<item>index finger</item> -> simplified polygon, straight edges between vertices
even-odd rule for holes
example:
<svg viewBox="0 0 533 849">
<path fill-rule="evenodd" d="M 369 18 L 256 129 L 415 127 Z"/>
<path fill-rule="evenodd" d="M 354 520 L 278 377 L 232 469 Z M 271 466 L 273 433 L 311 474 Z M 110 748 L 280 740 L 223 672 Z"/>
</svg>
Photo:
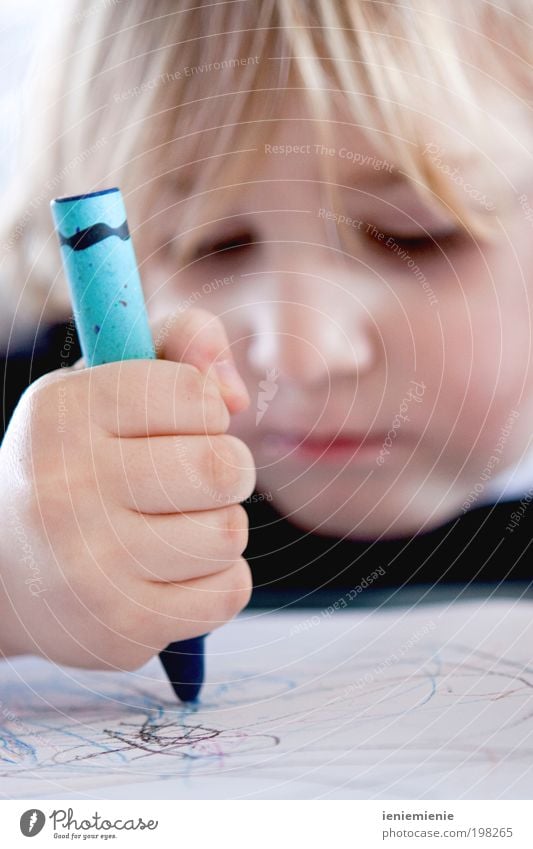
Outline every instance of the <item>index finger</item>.
<svg viewBox="0 0 533 849">
<path fill-rule="evenodd" d="M 250 399 L 246 386 L 238 373 L 224 325 L 218 316 L 202 308 L 190 308 L 184 311 L 176 311 L 153 325 L 152 329 L 157 356 L 165 359 L 192 364 L 217 381 L 224 400 L 231 413 L 239 412 L 249 405 Z"/>
<path fill-rule="evenodd" d="M 229 412 L 214 381 L 189 364 L 157 360 L 125 360 L 115 363 L 109 363 L 72 372 L 65 381 L 65 391 L 74 393 L 72 406 L 87 414 L 103 430 L 120 437 L 143 437 L 179 434 L 215 434 L 225 432 L 229 426 Z"/>
</svg>

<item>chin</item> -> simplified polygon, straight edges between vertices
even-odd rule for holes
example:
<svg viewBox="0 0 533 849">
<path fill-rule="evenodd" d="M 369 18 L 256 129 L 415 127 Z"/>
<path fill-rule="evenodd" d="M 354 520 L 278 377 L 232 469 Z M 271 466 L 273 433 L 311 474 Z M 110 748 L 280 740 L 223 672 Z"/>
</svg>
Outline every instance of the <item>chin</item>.
<svg viewBox="0 0 533 849">
<path fill-rule="evenodd" d="M 369 493 L 365 491 L 365 498 L 353 493 L 345 503 L 343 498 L 334 497 L 326 491 L 313 499 L 308 491 L 300 500 L 280 493 L 275 499 L 275 507 L 285 515 L 292 524 L 303 531 L 330 537 L 367 541 L 378 539 L 398 539 L 434 530 L 459 514 L 458 503 L 443 502 L 435 504 L 422 490 L 415 496 L 408 494 L 380 494 L 374 499 L 368 497 Z"/>
</svg>

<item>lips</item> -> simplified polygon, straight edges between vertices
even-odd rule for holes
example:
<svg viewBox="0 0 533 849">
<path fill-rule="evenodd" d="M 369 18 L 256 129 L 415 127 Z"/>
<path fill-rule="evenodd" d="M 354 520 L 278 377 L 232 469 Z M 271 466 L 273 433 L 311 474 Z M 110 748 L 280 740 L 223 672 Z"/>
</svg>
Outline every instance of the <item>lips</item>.
<svg viewBox="0 0 533 849">
<path fill-rule="evenodd" d="M 382 446 L 385 435 L 359 435 L 355 436 L 339 434 L 334 434 L 327 436 L 300 435 L 275 432 L 271 432 L 265 436 L 264 443 L 266 449 L 272 454 L 285 456 L 289 454 L 310 459 L 355 458 L 359 455 L 371 453 L 376 454 Z"/>
</svg>

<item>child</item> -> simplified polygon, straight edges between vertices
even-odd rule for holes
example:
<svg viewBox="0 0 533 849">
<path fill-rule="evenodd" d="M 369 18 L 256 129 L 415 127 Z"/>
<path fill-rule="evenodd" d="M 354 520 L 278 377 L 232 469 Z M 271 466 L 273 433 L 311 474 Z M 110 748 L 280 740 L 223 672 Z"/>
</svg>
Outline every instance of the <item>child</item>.
<svg viewBox="0 0 533 849">
<path fill-rule="evenodd" d="M 533 407 L 530 304 L 532 259 L 531 117 L 528 109 L 531 11 L 519 0 L 490 4 L 288 0 L 188 4 L 161 0 L 154 3 L 78 3 L 69 13 L 38 92 L 26 153 L 5 208 L 2 276 L 23 316 L 32 316 L 37 330 L 21 349 L 8 344 L 5 379 L 8 425 L 0 455 L 2 512 L 1 555 L 3 596 L 0 647 L 5 655 L 30 652 L 79 666 L 135 668 L 172 641 L 206 632 L 233 616 L 250 598 L 252 568 L 255 598 L 281 600 L 280 589 L 304 598 L 324 586 L 354 600 L 363 589 L 411 582 L 528 580 L 529 504 L 533 475 L 529 448 Z M 159 359 L 84 369 L 80 354 L 47 203 L 52 197 L 95 190 L 120 184 L 125 198 Z"/>
</svg>

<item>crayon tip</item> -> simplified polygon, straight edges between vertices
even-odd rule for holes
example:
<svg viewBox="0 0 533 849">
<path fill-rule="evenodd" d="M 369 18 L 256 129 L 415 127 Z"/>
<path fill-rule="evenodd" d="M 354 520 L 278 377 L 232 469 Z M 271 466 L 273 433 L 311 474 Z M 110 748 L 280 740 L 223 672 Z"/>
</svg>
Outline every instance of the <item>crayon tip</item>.
<svg viewBox="0 0 533 849">
<path fill-rule="evenodd" d="M 170 683 L 177 697 L 183 702 L 193 702 L 198 699 L 204 678 L 204 637 L 199 637 L 170 644 L 160 655 L 160 658 Z"/>
<path fill-rule="evenodd" d="M 170 682 L 177 697 L 183 702 L 197 702 L 201 689 L 201 683 L 192 684 L 184 682 L 178 683 Z"/>
</svg>

